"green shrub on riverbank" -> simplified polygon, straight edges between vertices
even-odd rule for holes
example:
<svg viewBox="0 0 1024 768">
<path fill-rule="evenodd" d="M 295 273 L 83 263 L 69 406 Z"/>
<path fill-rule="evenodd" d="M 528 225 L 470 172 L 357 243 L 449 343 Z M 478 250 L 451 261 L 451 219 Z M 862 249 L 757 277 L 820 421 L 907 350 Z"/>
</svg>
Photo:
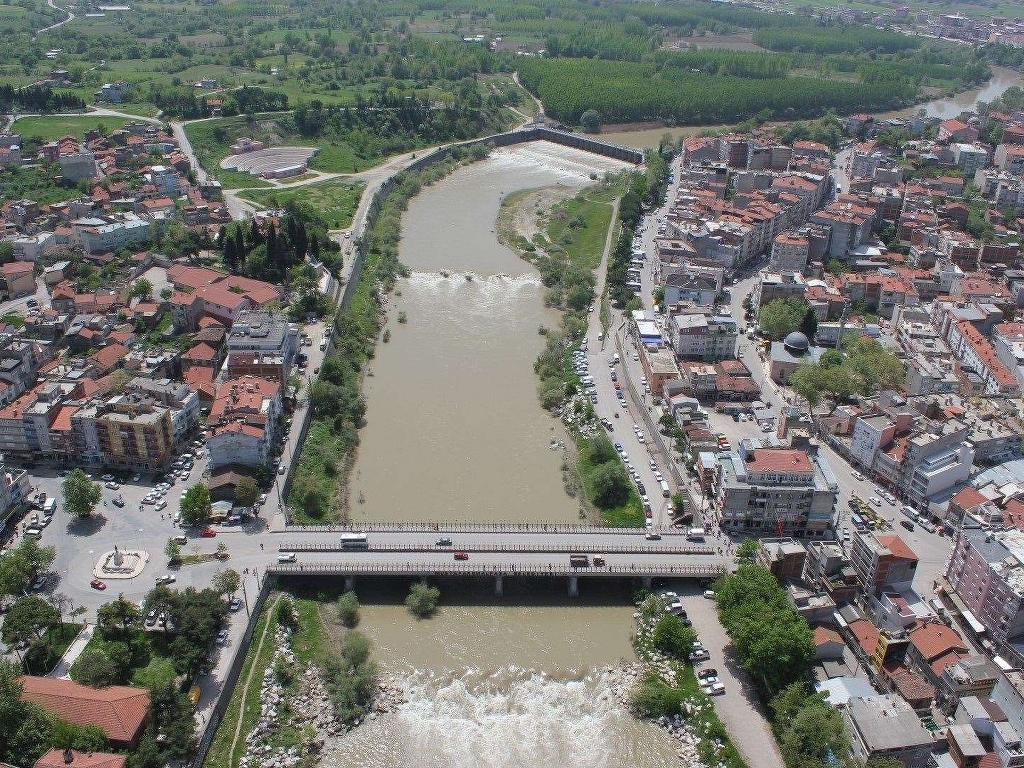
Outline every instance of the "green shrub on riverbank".
<svg viewBox="0 0 1024 768">
<path fill-rule="evenodd" d="M 339 312 L 336 322 L 336 347 L 322 364 L 320 378 L 308 389 L 312 420 L 295 466 L 287 501 L 290 522 L 294 524 L 315 524 L 339 519 L 345 485 L 365 413 L 361 384 L 363 364 L 373 357 L 375 344 L 383 323 L 383 296 L 390 292 L 404 268 L 399 261 L 400 220 L 409 200 L 423 187 L 443 178 L 463 162 L 481 159 L 489 153 L 485 146 L 478 145 L 466 150 L 457 147 L 449 158 L 419 172 L 396 174 L 393 190 L 384 198 L 374 225 L 365 238 L 366 253 L 358 285 L 347 310 Z"/>
<path fill-rule="evenodd" d="M 440 598 L 440 589 L 421 580 L 411 585 L 409 593 L 405 601 L 405 605 L 412 614 L 421 619 L 430 617 L 436 612 Z"/>
</svg>

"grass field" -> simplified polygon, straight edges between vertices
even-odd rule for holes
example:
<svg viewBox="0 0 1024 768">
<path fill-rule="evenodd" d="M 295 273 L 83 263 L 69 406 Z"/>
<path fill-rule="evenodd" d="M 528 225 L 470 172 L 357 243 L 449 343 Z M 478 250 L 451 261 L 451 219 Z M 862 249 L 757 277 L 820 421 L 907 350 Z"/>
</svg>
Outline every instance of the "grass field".
<svg viewBox="0 0 1024 768">
<path fill-rule="evenodd" d="M 603 188 L 587 189 L 568 200 L 554 205 L 547 216 L 545 228 L 548 240 L 564 249 L 569 259 L 580 266 L 593 270 L 599 266 L 613 212 L 611 201 L 622 192 L 618 186 Z"/>
<path fill-rule="evenodd" d="M 331 229 L 346 229 L 350 226 L 365 185 L 360 182 L 334 180 L 290 190 L 278 190 L 274 189 L 242 192 L 239 196 L 267 208 L 282 207 L 292 200 L 310 204 L 324 220 Z"/>
<path fill-rule="evenodd" d="M 128 122 L 122 118 L 98 116 L 79 116 L 56 115 L 39 117 L 26 117 L 16 120 L 12 127 L 12 132 L 21 134 L 25 137 L 34 137 L 46 141 L 54 140 L 69 134 L 81 139 L 87 130 L 100 129 L 103 134 L 122 127 Z"/>
</svg>

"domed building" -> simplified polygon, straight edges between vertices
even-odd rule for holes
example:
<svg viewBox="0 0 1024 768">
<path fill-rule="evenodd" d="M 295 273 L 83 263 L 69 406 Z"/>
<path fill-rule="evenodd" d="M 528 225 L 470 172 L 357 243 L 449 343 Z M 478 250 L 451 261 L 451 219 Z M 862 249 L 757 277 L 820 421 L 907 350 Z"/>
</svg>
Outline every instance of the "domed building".
<svg viewBox="0 0 1024 768">
<path fill-rule="evenodd" d="M 790 378 L 798 366 L 804 363 L 815 363 L 825 350 L 812 344 L 805 334 L 797 330 L 788 334 L 782 342 L 773 342 L 770 351 L 770 375 L 773 381 L 782 384 L 788 384 Z"/>
</svg>

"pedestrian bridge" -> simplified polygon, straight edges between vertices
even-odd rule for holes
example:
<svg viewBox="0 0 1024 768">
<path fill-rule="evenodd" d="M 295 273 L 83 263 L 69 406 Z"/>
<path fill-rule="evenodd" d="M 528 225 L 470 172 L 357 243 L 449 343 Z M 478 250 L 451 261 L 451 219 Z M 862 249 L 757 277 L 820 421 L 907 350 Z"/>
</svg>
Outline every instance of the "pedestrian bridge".
<svg viewBox="0 0 1024 768">
<path fill-rule="evenodd" d="M 353 532 L 349 527 L 290 528 L 279 538 L 278 552 L 295 553 L 295 562 L 276 562 L 267 568 L 267 574 L 279 576 L 323 576 L 344 578 L 348 589 L 354 585 L 355 577 L 494 578 L 496 594 L 502 594 L 504 578 L 567 578 L 571 595 L 577 595 L 579 578 L 638 578 L 648 587 L 653 579 L 713 579 L 727 571 L 729 559 L 713 539 L 709 542 L 690 542 L 680 531 L 663 532 L 660 539 L 648 540 L 644 529 L 623 530 L 584 526 L 548 527 L 533 525 L 448 525 L 433 527 L 406 524 L 390 526 L 371 526 L 359 532 L 366 534 L 365 549 L 353 549 L 342 544 L 341 532 Z M 587 555 L 587 565 L 571 565 L 571 554 Z M 603 565 L 593 565 L 597 555 L 603 557 Z"/>
</svg>

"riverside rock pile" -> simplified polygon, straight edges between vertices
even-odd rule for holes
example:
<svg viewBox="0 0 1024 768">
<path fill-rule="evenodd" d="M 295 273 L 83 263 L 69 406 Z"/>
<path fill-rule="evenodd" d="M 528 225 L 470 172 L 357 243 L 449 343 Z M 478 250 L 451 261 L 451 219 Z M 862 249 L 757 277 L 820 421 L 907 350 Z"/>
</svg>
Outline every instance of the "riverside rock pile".
<svg viewBox="0 0 1024 768">
<path fill-rule="evenodd" d="M 327 737 L 341 733 L 343 729 L 336 720 L 319 672 L 315 667 L 309 667 L 299 677 L 296 693 L 285 693 L 275 669 L 280 666 L 295 673 L 296 660 L 290 646 L 291 632 L 285 627 L 279 626 L 275 632 L 275 651 L 272 661 L 264 671 L 260 694 L 261 710 L 256 723 L 246 739 L 246 751 L 240 761 L 240 768 L 289 768 L 302 762 L 304 756 L 322 751 Z M 285 748 L 271 746 L 271 737 L 283 724 L 294 727 L 303 733 L 302 745 Z"/>
</svg>

